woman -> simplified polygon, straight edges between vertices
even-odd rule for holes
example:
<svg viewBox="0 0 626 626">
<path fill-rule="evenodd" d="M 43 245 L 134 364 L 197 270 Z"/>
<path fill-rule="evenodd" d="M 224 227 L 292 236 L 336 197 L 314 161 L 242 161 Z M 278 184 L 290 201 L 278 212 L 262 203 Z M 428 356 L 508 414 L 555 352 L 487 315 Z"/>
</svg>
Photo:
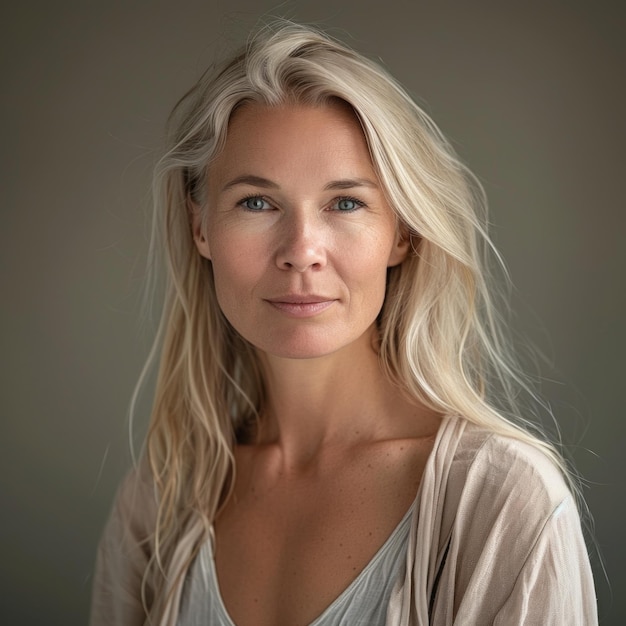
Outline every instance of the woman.
<svg viewBox="0 0 626 626">
<path fill-rule="evenodd" d="M 319 624 L 592 624 L 597 621 L 593 585 L 576 506 L 561 459 L 552 447 L 525 428 L 516 399 L 523 382 L 513 367 L 497 323 L 485 254 L 489 249 L 482 191 L 429 119 L 381 68 L 315 30 L 283 23 L 258 33 L 238 56 L 203 79 L 181 100 L 173 115 L 171 145 L 155 171 L 156 235 L 166 255 L 169 282 L 160 334 L 161 366 L 144 460 L 122 485 L 99 550 L 91 624 L 231 624 L 244 625 Z"/>
</svg>

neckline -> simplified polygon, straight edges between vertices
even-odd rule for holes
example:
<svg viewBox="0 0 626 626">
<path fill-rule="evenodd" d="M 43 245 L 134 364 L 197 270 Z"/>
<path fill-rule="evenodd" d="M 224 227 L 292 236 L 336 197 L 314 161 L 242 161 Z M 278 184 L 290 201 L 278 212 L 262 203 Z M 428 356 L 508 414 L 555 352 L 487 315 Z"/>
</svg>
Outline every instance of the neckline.
<svg viewBox="0 0 626 626">
<path fill-rule="evenodd" d="M 411 518 L 411 526 L 415 531 L 418 523 L 420 504 L 425 481 L 432 471 L 437 458 L 441 452 L 440 448 L 445 434 L 453 428 L 459 420 L 458 416 L 452 415 L 443 415 L 438 428 L 433 445 L 425 465 L 415 498 L 407 511 L 394 529 L 372 558 L 359 574 L 308 626 L 321 626 L 321 621 L 333 608 L 337 606 L 380 557 L 380 555 L 397 534 L 407 519 Z M 209 538 L 200 550 L 208 550 L 209 564 L 211 571 L 214 590 L 222 616 L 226 621 L 226 626 L 236 626 L 228 612 L 222 598 L 213 555 L 213 546 L 215 538 L 214 528 L 212 524 L 209 529 Z M 407 565 L 410 566 L 411 554 L 412 537 L 409 537 L 409 544 L 407 548 Z"/>
<path fill-rule="evenodd" d="M 333 609 L 341 604 L 344 600 L 381 558 L 388 547 L 407 524 L 418 508 L 422 489 L 422 481 L 420 481 L 416 496 L 403 516 L 380 547 L 360 572 L 337 597 L 307 626 L 321 626 L 322 622 Z M 218 603 L 219 609 L 227 623 L 226 626 L 236 626 L 229 613 L 222 598 L 214 557 L 213 545 L 214 537 L 214 530 L 211 524 L 210 537 L 202 548 L 208 551 L 210 574 L 210 580 L 213 587 L 214 595 Z"/>
<path fill-rule="evenodd" d="M 408 524 L 418 506 L 418 502 L 421 489 L 419 487 L 417 495 L 402 518 L 384 542 L 370 560 L 352 581 L 322 612 L 319 616 L 312 621 L 308 626 L 321 626 L 322 622 L 333 609 L 341 604 L 345 599 L 360 582 L 378 563 L 389 547 L 399 534 Z"/>
</svg>

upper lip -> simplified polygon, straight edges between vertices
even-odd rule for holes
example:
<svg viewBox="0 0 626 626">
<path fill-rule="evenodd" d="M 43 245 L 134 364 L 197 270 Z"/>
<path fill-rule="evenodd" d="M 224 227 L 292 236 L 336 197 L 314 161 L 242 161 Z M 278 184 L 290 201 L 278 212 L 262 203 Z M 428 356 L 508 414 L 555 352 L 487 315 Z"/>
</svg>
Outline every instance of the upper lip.
<svg viewBox="0 0 626 626">
<path fill-rule="evenodd" d="M 295 304 L 305 304 L 327 302 L 336 299 L 330 297 L 314 294 L 286 294 L 266 299 L 270 302 L 277 302 Z"/>
</svg>

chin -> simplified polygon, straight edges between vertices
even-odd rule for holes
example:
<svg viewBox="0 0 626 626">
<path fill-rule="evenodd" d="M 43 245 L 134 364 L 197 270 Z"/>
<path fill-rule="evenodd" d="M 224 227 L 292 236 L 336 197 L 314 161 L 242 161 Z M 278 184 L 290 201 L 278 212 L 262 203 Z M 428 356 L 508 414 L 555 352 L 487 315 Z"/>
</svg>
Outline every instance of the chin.
<svg viewBox="0 0 626 626">
<path fill-rule="evenodd" d="M 257 349 L 269 356 L 285 359 L 304 360 L 316 359 L 325 357 L 341 351 L 341 346 L 313 345 L 311 343 L 303 344 L 293 344 L 289 342 L 284 342 L 280 345 L 275 345 L 270 348 L 257 347 Z"/>
<path fill-rule="evenodd" d="M 342 353 L 346 354 L 352 351 L 352 357 L 360 358 L 365 350 L 369 351 L 372 347 L 372 335 L 367 330 L 360 334 L 341 335 L 341 337 L 335 336 L 326 329 L 326 333 L 320 329 L 316 332 L 294 333 L 290 334 L 283 332 L 278 337 L 260 342 L 252 342 L 259 351 L 273 357 L 286 359 L 303 360 L 321 359 L 325 357 L 337 356 Z"/>
</svg>

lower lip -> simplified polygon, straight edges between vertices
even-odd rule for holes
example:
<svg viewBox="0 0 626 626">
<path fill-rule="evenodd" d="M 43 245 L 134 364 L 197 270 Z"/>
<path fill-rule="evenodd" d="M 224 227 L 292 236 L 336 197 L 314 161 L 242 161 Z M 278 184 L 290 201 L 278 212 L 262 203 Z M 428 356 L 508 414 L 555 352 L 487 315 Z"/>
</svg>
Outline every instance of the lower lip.
<svg viewBox="0 0 626 626">
<path fill-rule="evenodd" d="M 270 305 L 282 312 L 288 314 L 289 316 L 302 318 L 314 316 L 324 311 L 333 305 L 336 300 L 330 300 L 328 301 L 301 303 L 280 302 L 274 301 L 268 301 Z"/>
</svg>

